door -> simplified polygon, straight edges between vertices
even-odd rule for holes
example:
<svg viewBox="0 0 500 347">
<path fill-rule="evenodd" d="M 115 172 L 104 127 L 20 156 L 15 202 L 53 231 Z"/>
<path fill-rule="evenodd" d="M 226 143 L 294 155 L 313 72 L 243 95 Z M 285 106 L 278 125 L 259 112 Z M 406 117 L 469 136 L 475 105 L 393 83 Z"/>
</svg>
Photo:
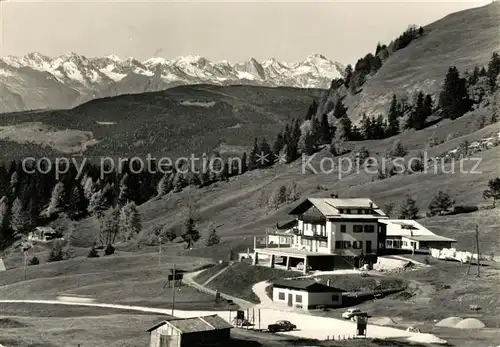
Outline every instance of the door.
<svg viewBox="0 0 500 347">
<path fill-rule="evenodd" d="M 293 305 L 293 294 L 288 294 L 288 306 L 292 307 Z"/>
<path fill-rule="evenodd" d="M 366 241 L 366 252 L 367 254 L 372 253 L 372 241 Z"/>
</svg>

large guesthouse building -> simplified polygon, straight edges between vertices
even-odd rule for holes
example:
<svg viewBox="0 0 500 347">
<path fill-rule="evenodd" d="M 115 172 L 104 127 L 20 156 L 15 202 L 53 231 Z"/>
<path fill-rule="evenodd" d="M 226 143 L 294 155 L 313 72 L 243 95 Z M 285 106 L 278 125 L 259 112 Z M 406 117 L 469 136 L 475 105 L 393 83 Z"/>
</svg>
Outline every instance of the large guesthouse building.
<svg viewBox="0 0 500 347">
<path fill-rule="evenodd" d="M 359 266 L 360 261 L 374 263 L 380 248 L 385 248 L 386 225 L 380 221 L 388 218 L 384 213 L 372 200 L 365 198 L 342 199 L 336 198 L 308 198 L 302 202 L 289 213 L 295 217 L 296 223 L 288 232 L 291 240 L 284 245 L 279 247 L 254 248 L 253 265 L 265 265 L 290 269 L 294 268 L 306 272 L 310 270 L 331 270 L 339 268 L 351 268 Z"/>
</svg>

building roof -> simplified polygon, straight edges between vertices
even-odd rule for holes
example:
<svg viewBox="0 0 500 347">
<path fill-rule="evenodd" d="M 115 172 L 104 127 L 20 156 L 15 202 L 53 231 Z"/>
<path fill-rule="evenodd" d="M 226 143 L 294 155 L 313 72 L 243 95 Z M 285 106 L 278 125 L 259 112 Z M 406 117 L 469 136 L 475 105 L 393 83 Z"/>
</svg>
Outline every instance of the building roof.
<svg viewBox="0 0 500 347">
<path fill-rule="evenodd" d="M 437 242 L 442 241 L 447 242 L 456 242 L 456 240 L 449 238 L 437 235 L 422 235 L 418 236 L 403 236 L 406 238 L 413 241 L 418 241 Z"/>
<path fill-rule="evenodd" d="M 437 235 L 414 220 L 390 219 L 386 219 L 379 222 L 383 223 L 387 225 L 387 236 L 393 236 L 404 237 L 416 241 L 445 241 L 456 242 L 456 240 L 449 238 L 444 237 Z"/>
<path fill-rule="evenodd" d="M 339 217 L 343 218 L 347 216 L 351 218 L 359 218 L 362 216 L 367 219 L 387 217 L 383 211 L 370 199 L 366 198 L 348 198 L 344 199 L 334 198 L 308 198 L 302 202 L 289 213 L 291 215 L 300 215 L 307 211 L 310 207 L 315 206 L 321 214 L 327 218 L 334 217 Z M 340 213 L 340 210 L 349 209 L 368 209 L 372 208 L 374 213 L 373 215 L 363 214 L 348 214 Z"/>
<path fill-rule="evenodd" d="M 294 220 L 286 221 L 288 222 L 277 223 L 276 228 L 279 230 L 288 230 L 296 226 L 297 226 L 298 222 L 296 219 L 292 219 Z"/>
<path fill-rule="evenodd" d="M 146 331 L 150 332 L 166 324 L 170 325 L 170 326 L 178 331 L 182 334 L 192 333 L 199 332 L 208 331 L 230 329 L 234 327 L 219 316 L 215 314 L 215 315 L 197 317 L 185 318 L 177 318 L 166 321 L 162 321 Z"/>
<path fill-rule="evenodd" d="M 38 226 L 37 225 L 36 230 L 43 232 L 50 232 L 52 233 L 56 231 L 51 227 L 46 227 Z"/>
<path fill-rule="evenodd" d="M 343 290 L 320 283 L 310 279 L 293 279 L 289 280 L 283 279 L 273 281 L 273 287 L 294 289 L 301 290 L 313 293 L 324 292 L 333 292 L 337 293 L 340 292 L 344 292 Z"/>
</svg>

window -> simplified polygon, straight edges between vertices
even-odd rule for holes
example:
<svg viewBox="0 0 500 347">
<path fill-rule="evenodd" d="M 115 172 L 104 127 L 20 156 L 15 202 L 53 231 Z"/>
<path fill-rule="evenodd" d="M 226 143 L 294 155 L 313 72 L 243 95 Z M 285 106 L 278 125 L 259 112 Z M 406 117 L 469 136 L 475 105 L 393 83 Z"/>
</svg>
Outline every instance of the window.
<svg viewBox="0 0 500 347">
<path fill-rule="evenodd" d="M 336 241 L 335 246 L 338 249 L 347 249 L 351 248 L 351 242 L 349 241 Z"/>
<path fill-rule="evenodd" d="M 351 214 L 351 210 L 349 209 L 347 209 L 346 212 L 346 214 Z"/>
<path fill-rule="evenodd" d="M 328 245 L 327 241 L 322 240 L 320 241 L 319 242 L 319 247 L 325 248 L 329 246 Z"/>
<path fill-rule="evenodd" d="M 337 294 L 333 294 L 332 297 L 332 302 L 338 302 L 339 300 L 339 295 Z"/>
<path fill-rule="evenodd" d="M 317 225 L 313 224 L 315 225 L 312 225 L 312 228 L 311 228 L 313 232 L 313 234 L 316 234 L 317 230 Z"/>
<path fill-rule="evenodd" d="M 364 212 L 364 210 L 360 209 L 358 209 L 357 212 L 359 214 L 363 214 Z"/>
<path fill-rule="evenodd" d="M 279 292 L 278 295 L 278 299 L 284 301 L 285 299 L 285 293 L 281 292 Z"/>
<path fill-rule="evenodd" d="M 363 242 L 361 241 L 354 241 L 353 244 L 353 249 L 362 249 L 363 247 Z"/>
<path fill-rule="evenodd" d="M 376 230 L 375 229 L 373 225 L 365 225 L 364 228 L 364 232 L 367 233 L 372 233 Z"/>
<path fill-rule="evenodd" d="M 302 303 L 302 295 L 296 295 L 295 298 L 296 303 Z"/>
<path fill-rule="evenodd" d="M 343 209 L 339 209 L 339 213 L 342 214 L 344 213 L 344 210 Z"/>
<path fill-rule="evenodd" d="M 160 342 L 159 347 L 169 347 L 172 339 L 172 337 L 168 335 L 160 335 Z"/>
<path fill-rule="evenodd" d="M 363 226 L 361 225 L 354 225 L 353 228 L 353 232 L 355 233 L 359 233 L 363 232 Z"/>
<path fill-rule="evenodd" d="M 345 233 L 346 231 L 346 225 L 344 224 L 343 223 L 340 227 L 340 232 Z"/>
</svg>

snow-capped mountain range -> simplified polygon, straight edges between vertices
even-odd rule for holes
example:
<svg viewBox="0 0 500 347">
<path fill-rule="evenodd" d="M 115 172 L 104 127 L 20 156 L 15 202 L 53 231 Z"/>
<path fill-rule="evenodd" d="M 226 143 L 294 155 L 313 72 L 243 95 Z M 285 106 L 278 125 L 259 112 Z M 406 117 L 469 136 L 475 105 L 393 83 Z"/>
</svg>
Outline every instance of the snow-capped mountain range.
<svg viewBox="0 0 500 347">
<path fill-rule="evenodd" d="M 303 88 L 329 88 L 332 79 L 341 77 L 344 70 L 344 65 L 329 60 L 321 54 L 311 54 L 305 60 L 295 63 L 280 62 L 274 58 L 260 62 L 252 58 L 242 63 L 233 64 L 227 61 L 213 62 L 196 54 L 169 60 L 159 57 L 155 57 L 142 61 L 132 58 L 123 59 L 113 55 L 102 57 L 90 58 L 74 53 L 69 53 L 53 58 L 37 53 L 31 53 L 22 57 L 7 56 L 0 58 L 0 96 L 4 101 L 0 106 L 0 112 L 20 111 L 30 109 L 67 108 L 92 99 L 102 97 L 161 90 L 180 85 L 204 83 L 224 85 L 244 84 L 270 86 L 285 86 Z"/>
</svg>

